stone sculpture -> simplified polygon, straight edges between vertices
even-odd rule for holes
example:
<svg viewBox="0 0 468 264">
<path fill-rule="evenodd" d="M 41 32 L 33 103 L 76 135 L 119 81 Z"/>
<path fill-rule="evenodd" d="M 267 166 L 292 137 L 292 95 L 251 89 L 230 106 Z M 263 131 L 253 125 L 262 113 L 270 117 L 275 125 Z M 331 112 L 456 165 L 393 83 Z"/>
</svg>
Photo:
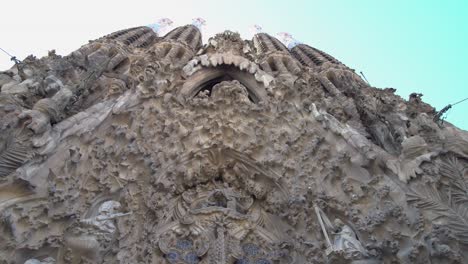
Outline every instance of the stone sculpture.
<svg viewBox="0 0 468 264">
<path fill-rule="evenodd" d="M 137 27 L 118 31 L 91 42 L 64 57 L 51 52 L 44 58 L 28 57 L 0 75 L 0 263 L 155 263 L 278 264 L 289 263 L 466 263 L 468 259 L 468 174 L 468 133 L 450 124 L 436 122 L 437 112 L 416 93 L 404 101 L 392 88 L 380 89 L 372 87 L 351 69 L 325 52 L 298 42 L 288 48 L 269 34 L 257 32 L 252 40 L 243 40 L 238 33 L 226 31 L 212 37 L 204 45 L 199 28 L 187 24 L 161 36 L 149 27 Z"/>
<path fill-rule="evenodd" d="M 54 264 L 56 263 L 54 259 L 49 257 L 45 258 L 44 260 L 40 261 L 36 259 L 30 259 L 23 263 L 26 264 Z"/>
<path fill-rule="evenodd" d="M 87 219 L 80 220 L 81 223 L 88 225 L 93 226 L 105 233 L 109 233 L 111 234 L 116 231 L 116 227 L 114 223 L 114 219 L 131 214 L 129 213 L 117 213 L 117 211 L 121 206 L 120 202 L 112 201 L 113 200 L 104 202 L 99 208 L 98 211 L 98 215 Z"/>
<path fill-rule="evenodd" d="M 355 253 L 362 255 L 367 255 L 365 249 L 360 242 L 356 236 L 355 232 L 348 225 L 344 224 L 338 219 L 335 220 L 335 225 L 338 229 L 335 235 L 333 246 L 334 250 L 341 251 L 351 255 Z"/>
</svg>

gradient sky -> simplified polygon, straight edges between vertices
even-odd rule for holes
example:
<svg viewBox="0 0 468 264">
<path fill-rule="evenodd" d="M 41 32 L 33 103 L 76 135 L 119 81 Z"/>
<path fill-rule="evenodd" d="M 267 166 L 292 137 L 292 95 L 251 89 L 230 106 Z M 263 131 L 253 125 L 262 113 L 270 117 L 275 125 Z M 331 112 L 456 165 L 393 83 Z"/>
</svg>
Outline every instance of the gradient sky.
<svg viewBox="0 0 468 264">
<path fill-rule="evenodd" d="M 205 41 L 210 35 L 228 29 L 240 32 L 244 38 L 251 38 L 250 27 L 259 23 L 267 33 L 289 32 L 300 41 L 327 52 L 358 72 L 363 71 L 373 86 L 383 88 L 389 87 L 396 88 L 399 95 L 406 99 L 411 92 L 424 93 L 423 100 L 440 109 L 446 105 L 468 97 L 468 65 L 468 0 L 439 1 L 427 0 L 358 1 L 308 0 L 265 1 L 243 0 L 223 1 L 219 0 L 179 1 L 172 0 L 162 1 L 101 1 L 95 0 L 67 1 L 59 0 L 2 1 L 0 21 L 1 29 L 0 46 L 22 59 L 30 53 L 39 57 L 46 55 L 48 50 L 55 49 L 58 54 L 65 55 L 91 40 L 120 29 L 153 23 L 158 18 L 167 17 L 173 20 L 176 26 L 187 24 L 195 17 L 201 17 L 208 21 L 203 33 Z M 449 111 L 447 120 L 468 131 L 468 100 Z M 13 66 L 7 56 L 0 53 L 0 70 L 5 70 Z"/>
</svg>

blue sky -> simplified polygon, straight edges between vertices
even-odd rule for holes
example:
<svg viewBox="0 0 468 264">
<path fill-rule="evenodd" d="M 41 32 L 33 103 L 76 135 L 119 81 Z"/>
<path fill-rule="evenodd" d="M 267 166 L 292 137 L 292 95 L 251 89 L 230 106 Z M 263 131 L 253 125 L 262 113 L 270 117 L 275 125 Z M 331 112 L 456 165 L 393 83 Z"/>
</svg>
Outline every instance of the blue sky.
<svg viewBox="0 0 468 264">
<path fill-rule="evenodd" d="M 227 29 L 240 32 L 246 39 L 251 37 L 248 30 L 253 24 L 260 24 L 266 32 L 272 34 L 287 31 L 299 40 L 327 52 L 358 72 L 362 70 L 372 85 L 380 88 L 393 87 L 405 100 L 411 92 L 424 93 L 423 100 L 440 109 L 449 103 L 468 97 L 468 85 L 465 80 L 468 75 L 468 23 L 468 1 L 443 1 L 421 0 L 405 1 L 400 0 L 386 1 L 317 1 L 313 0 L 305 1 L 252 1 L 239 0 L 233 1 L 208 0 L 190 1 L 98 1 L 84 0 L 75 2 L 52 0 L 32 1 L 9 1 L 2 4 L 2 10 L 14 10 L 1 14 L 0 19 L 2 30 L 1 47 L 22 58 L 30 54 L 41 56 L 46 55 L 48 49 L 56 49 L 59 54 L 65 55 L 91 40 L 122 28 L 149 24 L 162 17 L 171 18 L 177 26 L 189 23 L 193 17 L 203 17 L 207 22 L 205 37 Z M 468 100 L 454 107 L 448 114 L 447 120 L 464 129 L 468 129 Z M 0 53 L 0 70 L 7 69 L 12 66 L 7 57 Z"/>
</svg>

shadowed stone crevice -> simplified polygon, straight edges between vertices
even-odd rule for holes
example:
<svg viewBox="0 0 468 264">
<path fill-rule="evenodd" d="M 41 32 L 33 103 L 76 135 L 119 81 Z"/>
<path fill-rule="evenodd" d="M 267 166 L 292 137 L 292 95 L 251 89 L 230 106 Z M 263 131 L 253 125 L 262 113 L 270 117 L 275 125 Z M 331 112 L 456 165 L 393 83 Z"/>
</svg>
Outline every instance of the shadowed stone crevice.
<svg viewBox="0 0 468 264">
<path fill-rule="evenodd" d="M 193 97 L 202 91 L 208 91 L 210 95 L 213 86 L 224 81 L 231 81 L 236 80 L 246 88 L 250 99 L 252 102 L 256 103 L 266 97 L 266 91 L 262 84 L 256 81 L 254 76 L 231 66 L 219 66 L 212 68 L 207 68 L 200 70 L 186 80 L 181 90 L 182 94 L 188 97 Z"/>
</svg>

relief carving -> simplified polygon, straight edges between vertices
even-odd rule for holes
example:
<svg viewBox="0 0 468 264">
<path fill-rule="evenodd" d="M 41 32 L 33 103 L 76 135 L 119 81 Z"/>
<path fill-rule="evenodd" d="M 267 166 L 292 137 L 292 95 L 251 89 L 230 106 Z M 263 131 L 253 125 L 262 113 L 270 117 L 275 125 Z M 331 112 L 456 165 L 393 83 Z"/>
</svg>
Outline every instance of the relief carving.
<svg viewBox="0 0 468 264">
<path fill-rule="evenodd" d="M 349 68 L 323 51 L 301 44 L 289 49 L 277 39 L 265 33 L 256 34 L 252 40 L 243 40 L 238 33 L 228 31 L 216 35 L 203 45 L 200 31 L 194 24 L 173 29 L 166 36 L 157 36 L 148 26 L 122 30 L 90 42 L 68 56 L 59 56 L 52 51 L 44 58 L 29 57 L 0 75 L 0 263 L 73 263 L 177 263 L 276 264 L 331 263 L 466 263 L 468 259 L 468 204 L 468 133 L 447 123 L 437 123 L 434 109 L 423 102 L 420 94 L 412 95 L 409 101 L 399 97 L 392 88 L 378 89 L 371 87 Z"/>
</svg>

